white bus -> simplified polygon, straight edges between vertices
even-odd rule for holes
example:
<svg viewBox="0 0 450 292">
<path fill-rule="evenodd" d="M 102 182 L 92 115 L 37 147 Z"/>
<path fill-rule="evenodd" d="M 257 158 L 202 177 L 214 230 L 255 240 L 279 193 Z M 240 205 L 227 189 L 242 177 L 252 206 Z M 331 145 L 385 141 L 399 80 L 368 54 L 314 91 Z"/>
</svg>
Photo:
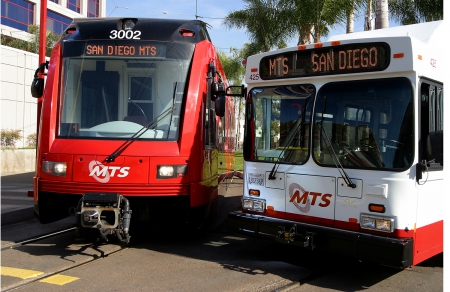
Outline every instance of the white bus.
<svg viewBox="0 0 450 292">
<path fill-rule="evenodd" d="M 311 44 L 254 55 L 248 58 L 246 68 L 246 81 L 249 90 L 246 99 L 244 151 L 244 184 L 241 210 L 230 213 L 228 217 L 228 227 L 230 231 L 260 238 L 272 238 L 282 243 L 313 249 L 336 252 L 385 265 L 403 268 L 415 265 L 443 251 L 444 184 L 443 161 L 443 57 L 440 53 L 438 36 L 444 36 L 442 20 L 414 25 L 336 36 L 326 42 Z"/>
</svg>

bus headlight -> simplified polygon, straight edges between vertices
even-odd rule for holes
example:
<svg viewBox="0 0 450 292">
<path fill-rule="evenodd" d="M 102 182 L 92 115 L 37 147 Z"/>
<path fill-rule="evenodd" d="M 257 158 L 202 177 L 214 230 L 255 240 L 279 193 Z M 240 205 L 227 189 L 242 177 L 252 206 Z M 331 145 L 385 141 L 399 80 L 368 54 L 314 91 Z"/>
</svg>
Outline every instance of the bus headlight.
<svg viewBox="0 0 450 292">
<path fill-rule="evenodd" d="M 160 179 L 173 178 L 182 177 L 186 175 L 187 173 L 187 165 L 158 165 L 157 170 L 157 178 Z"/>
<path fill-rule="evenodd" d="M 58 162 L 44 161 L 42 165 L 42 170 L 46 173 L 52 175 L 64 177 L 66 176 L 67 167 L 66 162 Z"/>
<path fill-rule="evenodd" d="M 246 198 L 244 197 L 242 200 L 242 205 L 243 209 L 256 212 L 264 212 L 265 210 L 266 203 L 265 200 L 260 199 Z"/>
<path fill-rule="evenodd" d="M 360 227 L 363 229 L 368 229 L 377 231 L 388 232 L 393 232 L 394 228 L 394 218 L 388 217 L 377 216 L 366 214 L 361 214 L 360 221 Z"/>
</svg>

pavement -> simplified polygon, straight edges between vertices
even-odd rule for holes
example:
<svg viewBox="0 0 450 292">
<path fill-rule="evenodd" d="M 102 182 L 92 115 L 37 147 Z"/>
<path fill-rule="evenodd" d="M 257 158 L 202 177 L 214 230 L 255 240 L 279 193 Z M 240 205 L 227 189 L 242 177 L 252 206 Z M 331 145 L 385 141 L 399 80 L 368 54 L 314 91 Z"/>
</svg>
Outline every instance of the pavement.
<svg viewBox="0 0 450 292">
<path fill-rule="evenodd" d="M 33 190 L 33 182 L 34 172 L 25 172 L 27 173 L 10 174 L 1 176 L 1 226 L 24 220 L 26 220 L 34 217 L 33 202 L 33 198 L 28 196 L 28 191 Z"/>
</svg>

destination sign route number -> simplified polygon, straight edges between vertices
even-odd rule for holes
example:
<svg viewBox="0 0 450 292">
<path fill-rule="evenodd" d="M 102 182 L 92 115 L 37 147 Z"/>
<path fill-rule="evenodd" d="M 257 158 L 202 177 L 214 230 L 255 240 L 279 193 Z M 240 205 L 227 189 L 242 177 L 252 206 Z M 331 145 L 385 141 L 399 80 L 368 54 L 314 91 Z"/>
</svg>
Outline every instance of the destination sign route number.
<svg viewBox="0 0 450 292">
<path fill-rule="evenodd" d="M 112 30 L 110 33 L 110 38 L 113 39 L 140 39 L 141 31 L 122 30 Z"/>
</svg>

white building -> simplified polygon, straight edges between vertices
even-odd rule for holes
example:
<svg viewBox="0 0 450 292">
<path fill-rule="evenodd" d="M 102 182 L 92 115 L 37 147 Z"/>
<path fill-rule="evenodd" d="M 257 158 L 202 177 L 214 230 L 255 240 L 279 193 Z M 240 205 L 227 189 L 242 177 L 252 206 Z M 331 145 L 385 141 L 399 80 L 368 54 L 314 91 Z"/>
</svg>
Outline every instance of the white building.
<svg viewBox="0 0 450 292">
<path fill-rule="evenodd" d="M 24 139 L 15 144 L 17 148 L 26 147 L 27 136 L 36 132 L 37 122 L 37 109 L 36 100 L 31 96 L 30 87 L 35 71 L 39 65 L 38 55 L 4 46 L 1 46 L 0 63 L 1 67 L 0 84 L 1 106 L 1 129 L 20 130 Z M 106 17 L 106 0 L 47 0 L 47 30 L 59 34 L 71 23 L 73 18 L 82 17 Z M 1 0 L 1 35 L 24 40 L 29 40 L 30 36 L 27 31 L 30 24 L 40 25 L 40 7 L 41 0 Z"/>
</svg>

